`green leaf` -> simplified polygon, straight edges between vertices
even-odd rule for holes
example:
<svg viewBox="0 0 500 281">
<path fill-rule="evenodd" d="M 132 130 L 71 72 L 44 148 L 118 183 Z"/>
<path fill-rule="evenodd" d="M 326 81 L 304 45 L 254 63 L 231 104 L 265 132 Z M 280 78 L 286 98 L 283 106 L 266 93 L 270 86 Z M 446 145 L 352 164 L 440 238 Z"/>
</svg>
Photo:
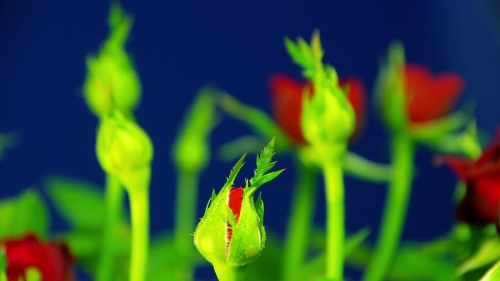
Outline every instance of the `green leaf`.
<svg viewBox="0 0 500 281">
<path fill-rule="evenodd" d="M 477 252 L 475 253 L 462 264 L 459 267 L 457 271 L 459 275 L 461 275 L 468 271 L 487 265 L 491 264 L 500 259 L 500 241 L 498 237 L 492 237 L 483 243 Z"/>
<path fill-rule="evenodd" d="M 11 236 L 20 236 L 27 232 L 35 232 L 40 238 L 46 238 L 49 226 L 49 218 L 46 207 L 38 192 L 33 189 L 28 189 L 15 198 L 5 199 L 0 202 L 0 237 Z"/>
<path fill-rule="evenodd" d="M 262 193 L 260 193 L 257 200 L 255 204 L 255 208 L 257 213 L 259 216 L 259 220 L 260 224 L 263 224 L 264 212 L 264 204 L 262 200 Z"/>
<path fill-rule="evenodd" d="M 498 262 L 494 264 L 480 280 L 481 281 L 495 281 L 500 280 L 500 261 L 498 261 Z"/>
<path fill-rule="evenodd" d="M 223 190 L 226 188 L 231 188 L 237 175 L 244 164 L 244 160 L 246 156 L 246 152 L 237 162 L 234 166 L 230 173 L 229 177 L 227 179 L 225 184 L 223 188 Z"/>
<path fill-rule="evenodd" d="M 69 222 L 74 228 L 89 229 L 101 228 L 104 222 L 104 201 L 102 192 L 99 188 L 91 184 L 78 180 L 69 178 L 53 176 L 46 179 L 45 184 L 47 193 L 59 214 Z"/>
</svg>

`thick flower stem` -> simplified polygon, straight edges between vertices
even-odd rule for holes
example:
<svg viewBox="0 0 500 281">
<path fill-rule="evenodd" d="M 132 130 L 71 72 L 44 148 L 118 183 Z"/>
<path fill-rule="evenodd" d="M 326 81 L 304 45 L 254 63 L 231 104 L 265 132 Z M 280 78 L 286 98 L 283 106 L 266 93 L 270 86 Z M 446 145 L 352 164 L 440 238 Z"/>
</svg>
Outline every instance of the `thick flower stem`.
<svg viewBox="0 0 500 281">
<path fill-rule="evenodd" d="M 298 175 L 294 189 L 291 213 L 289 218 L 284 252 L 283 257 L 284 261 L 283 268 L 283 276 L 284 280 L 292 280 L 296 275 L 297 270 L 301 268 L 306 257 L 313 212 L 315 204 L 316 182 L 316 173 L 312 167 L 304 164 L 300 159 L 296 160 L 298 171 Z"/>
<path fill-rule="evenodd" d="M 130 276 L 130 281 L 142 281 L 146 280 L 146 273 L 148 257 L 149 243 L 149 195 L 148 188 L 139 188 L 129 191 L 130 199 L 132 222 L 132 238 L 131 253 Z"/>
<path fill-rule="evenodd" d="M 244 281 L 246 276 L 246 266 L 238 267 L 233 267 L 226 264 L 213 264 L 214 269 L 216 273 L 217 277 L 219 281 Z"/>
<path fill-rule="evenodd" d="M 383 279 L 387 273 L 396 253 L 399 243 L 404 225 L 409 199 L 411 192 L 411 183 L 413 175 L 414 148 L 414 144 L 408 135 L 401 134 L 395 134 L 392 139 L 391 147 L 393 172 L 388 191 L 382 224 L 379 232 L 378 239 L 374 254 L 372 258 L 363 280 L 368 281 L 379 281 Z"/>
<path fill-rule="evenodd" d="M 345 227 L 344 226 L 344 189 L 342 163 L 341 161 L 336 161 L 332 159 L 323 163 L 323 171 L 325 184 L 327 212 L 326 217 L 326 229 L 327 233 L 326 240 L 326 277 L 330 280 L 343 280 Z"/>
<path fill-rule="evenodd" d="M 192 269 L 191 259 L 194 253 L 194 247 L 192 235 L 195 229 L 197 206 L 198 182 L 198 175 L 195 173 L 188 173 L 179 169 L 178 174 L 177 191 L 175 221 L 175 236 L 176 246 L 179 254 L 182 254 L 184 259 L 183 265 L 179 269 L 179 274 L 181 275 L 183 280 L 193 280 L 193 267 Z"/>
<path fill-rule="evenodd" d="M 114 256 L 113 252 L 114 244 L 114 235 L 115 229 L 122 211 L 122 206 L 124 191 L 117 177 L 107 174 L 106 176 L 105 199 L 105 203 L 104 226 L 102 243 L 98 266 L 97 281 L 108 281 L 112 279 L 113 271 L 113 264 Z"/>
</svg>

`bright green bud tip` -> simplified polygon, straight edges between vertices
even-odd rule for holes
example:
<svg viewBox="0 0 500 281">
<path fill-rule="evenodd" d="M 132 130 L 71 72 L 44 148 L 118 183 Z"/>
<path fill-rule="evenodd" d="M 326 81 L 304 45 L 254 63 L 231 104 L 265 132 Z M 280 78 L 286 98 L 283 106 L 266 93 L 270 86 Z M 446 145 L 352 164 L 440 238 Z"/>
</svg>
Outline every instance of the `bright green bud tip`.
<svg viewBox="0 0 500 281">
<path fill-rule="evenodd" d="M 112 5 L 110 12 L 110 22 L 111 34 L 103 45 L 98 56 L 90 55 L 86 58 L 87 74 L 84 83 L 84 94 L 85 100 L 90 110 L 96 115 L 100 117 L 109 112 L 112 108 L 116 108 L 124 112 L 130 112 L 134 110 L 140 101 L 142 90 L 140 80 L 129 56 L 125 50 L 124 45 L 129 33 L 131 22 L 130 17 L 124 16 L 120 6 Z"/>
<path fill-rule="evenodd" d="M 151 141 L 147 134 L 134 122 L 128 119 L 118 110 L 112 110 L 102 118 L 98 129 L 96 149 L 97 157 L 104 171 L 120 178 L 127 177 L 131 174 L 144 168 L 149 167 L 153 156 L 153 146 Z"/>
</svg>

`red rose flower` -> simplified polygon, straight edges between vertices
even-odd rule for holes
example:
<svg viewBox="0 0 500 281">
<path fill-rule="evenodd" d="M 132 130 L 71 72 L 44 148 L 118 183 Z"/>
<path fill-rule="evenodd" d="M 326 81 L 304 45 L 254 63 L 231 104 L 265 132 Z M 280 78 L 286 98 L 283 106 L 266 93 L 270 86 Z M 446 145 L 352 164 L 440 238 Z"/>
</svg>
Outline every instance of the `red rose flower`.
<svg viewBox="0 0 500 281">
<path fill-rule="evenodd" d="M 304 82 L 300 82 L 289 76 L 282 74 L 276 74 L 270 77 L 270 84 L 271 99 L 273 110 L 273 114 L 275 119 L 278 124 L 289 137 L 292 142 L 299 146 L 308 144 L 301 131 L 300 122 L 302 107 L 302 95 L 305 90 L 309 90 L 311 95 L 315 94 L 311 83 Z M 340 87 L 348 87 L 347 98 L 353 107 L 356 117 L 356 128 L 353 137 L 357 136 L 364 121 L 365 99 L 364 87 L 359 79 L 352 77 L 340 79 Z"/>
<path fill-rule="evenodd" d="M 408 116 L 410 123 L 415 123 L 432 121 L 440 118 L 448 114 L 455 105 L 464 86 L 463 80 L 459 75 L 452 73 L 447 73 L 436 76 L 432 76 L 431 72 L 423 66 L 417 65 L 406 64 L 404 69 L 406 82 L 405 85 L 405 91 L 407 103 Z"/>
<path fill-rule="evenodd" d="M 71 281 L 75 280 L 74 274 L 72 268 L 74 259 L 65 243 L 57 243 L 51 242 L 43 243 L 33 234 L 28 234 L 19 239 L 6 238 L 0 241 L 0 246 L 4 247 L 7 260 L 7 267 L 6 272 L 8 281 L 17 281 L 21 278 L 25 278 L 26 270 L 31 267 L 38 269 L 41 274 L 42 281 Z"/>
<path fill-rule="evenodd" d="M 499 209 L 500 197 L 500 130 L 499 130 L 495 141 L 486 148 L 478 160 L 474 161 L 465 158 L 453 156 L 448 156 L 440 157 L 439 161 L 443 162 L 450 166 L 457 176 L 466 183 L 466 193 L 463 199 L 458 206 L 457 215 L 460 220 L 472 224 L 484 224 L 497 222 Z"/>
</svg>

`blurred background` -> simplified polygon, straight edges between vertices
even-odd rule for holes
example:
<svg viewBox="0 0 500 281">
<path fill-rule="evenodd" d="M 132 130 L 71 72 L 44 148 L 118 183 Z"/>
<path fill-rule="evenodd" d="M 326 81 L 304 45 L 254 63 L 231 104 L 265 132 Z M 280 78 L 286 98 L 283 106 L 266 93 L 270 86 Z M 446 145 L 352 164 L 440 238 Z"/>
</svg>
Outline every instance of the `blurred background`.
<svg viewBox="0 0 500 281">
<path fill-rule="evenodd" d="M 392 39 L 400 39 L 405 45 L 407 61 L 427 65 L 435 73 L 451 71 L 462 74 L 467 84 L 461 101 L 473 101 L 476 106 L 476 116 L 479 129 L 492 136 L 500 122 L 500 4 L 496 1 L 445 0 L 441 1 L 282 1 L 121 1 L 125 9 L 134 15 L 135 21 L 127 50 L 133 57 L 142 82 L 143 98 L 136 115 L 140 124 L 150 134 L 155 146 L 155 151 L 151 189 L 151 229 L 152 235 L 172 229 L 175 193 L 175 172 L 171 163 L 170 151 L 179 125 L 196 92 L 207 83 L 217 86 L 235 96 L 243 102 L 270 112 L 270 106 L 267 81 L 272 73 L 281 72 L 300 78 L 300 69 L 292 63 L 284 48 L 283 37 L 309 39 L 314 29 L 320 29 L 326 62 L 333 64 L 340 75 L 356 75 L 363 80 L 371 102 L 373 84 L 378 70 L 378 63 Z M 108 1 L 0 0 L 0 132 L 17 132 L 20 138 L 17 146 L 8 150 L 0 164 L 0 197 L 13 196 L 25 188 L 32 186 L 41 190 L 43 178 L 48 175 L 64 175 L 103 185 L 104 175 L 97 162 L 94 150 L 97 120 L 87 109 L 82 98 L 82 85 L 86 70 L 84 60 L 87 54 L 96 52 L 108 33 L 106 22 L 109 5 Z M 432 153 L 421 147 L 417 159 L 419 176 L 415 183 L 404 235 L 404 240 L 429 240 L 444 234 L 450 229 L 454 219 L 454 206 L 452 196 L 456 182 L 453 174 L 447 168 L 432 166 Z M 378 227 L 385 196 L 385 187 L 346 177 L 346 201 L 347 231 L 355 231 L 365 226 Z M 248 126 L 224 116 L 211 137 L 213 152 L 209 168 L 203 173 L 200 189 L 200 218 L 212 190 L 221 188 L 233 163 L 220 162 L 215 151 L 220 145 L 250 132 Z M 278 168 L 289 168 L 284 174 L 262 189 L 266 208 L 266 226 L 268 231 L 283 235 L 294 176 L 290 157 L 278 157 Z M 360 139 L 351 146 L 352 150 L 371 160 L 388 163 L 388 151 L 386 135 L 373 108 L 369 106 L 367 123 Z M 323 190 L 319 188 L 316 224 L 320 227 L 324 221 Z M 55 233 L 67 227 L 54 211 L 52 229 Z M 254 161 L 250 159 L 237 184 L 242 186 L 244 175 L 251 176 Z M 373 241 L 376 236 L 375 231 L 369 238 Z"/>
</svg>

